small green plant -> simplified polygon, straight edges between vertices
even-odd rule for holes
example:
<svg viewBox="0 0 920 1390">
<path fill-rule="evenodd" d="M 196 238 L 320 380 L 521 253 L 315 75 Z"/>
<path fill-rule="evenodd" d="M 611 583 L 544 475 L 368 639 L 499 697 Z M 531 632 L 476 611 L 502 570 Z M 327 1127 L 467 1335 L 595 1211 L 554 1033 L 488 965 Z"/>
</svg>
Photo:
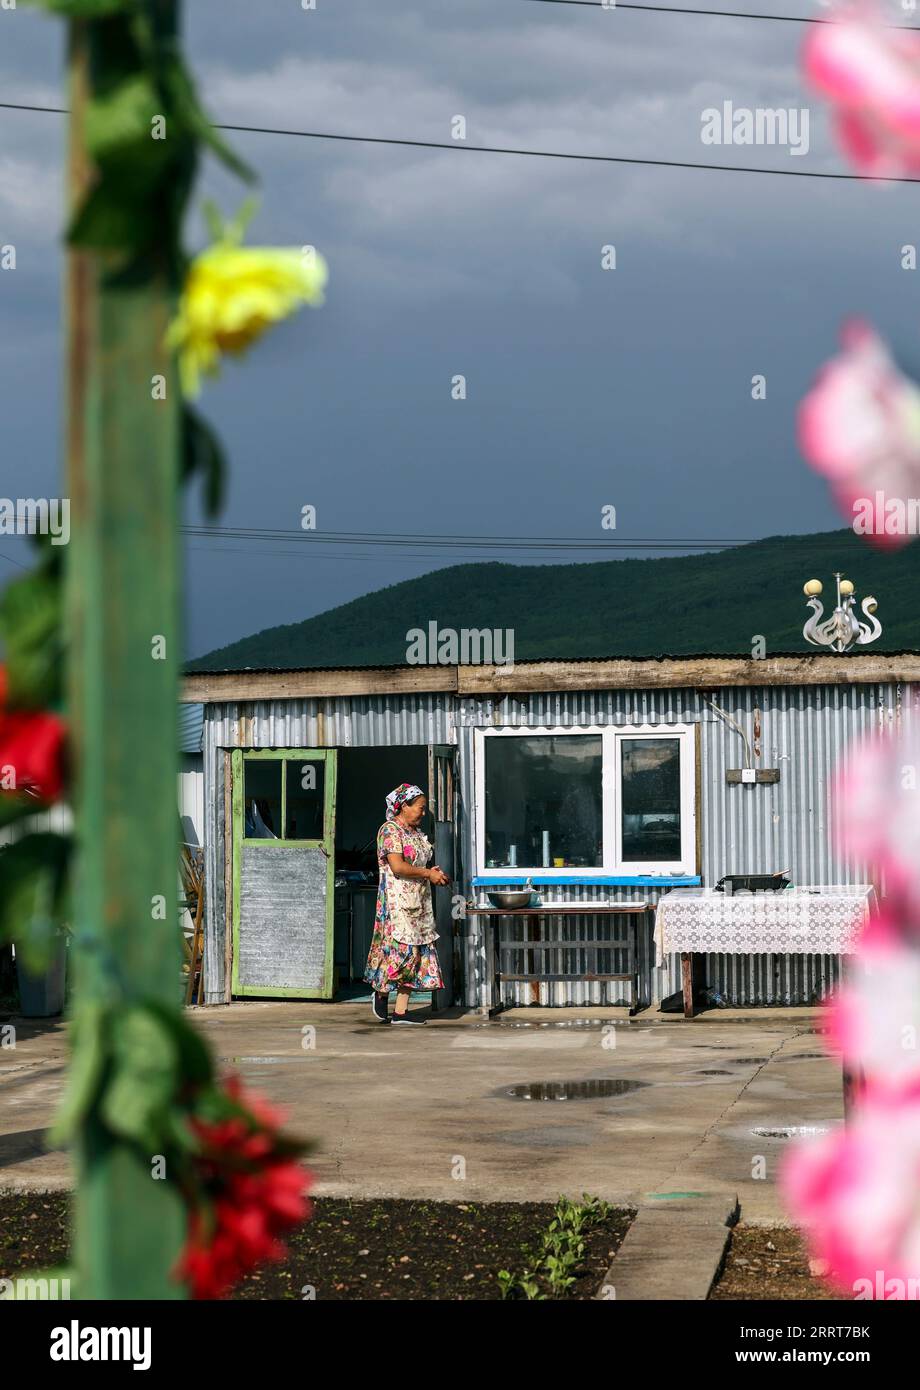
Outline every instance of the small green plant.
<svg viewBox="0 0 920 1390">
<path fill-rule="evenodd" d="M 611 1210 L 609 1203 L 584 1193 L 580 1204 L 562 1195 L 554 1206 L 554 1215 L 541 1239 L 539 1250 L 535 1252 L 522 1247 L 525 1268 L 518 1275 L 506 1270 L 499 1271 L 497 1276 L 503 1299 L 543 1300 L 549 1297 L 564 1298 L 570 1293 L 577 1280 L 577 1271 L 584 1260 L 585 1246 L 582 1236 L 590 1228 L 607 1220 Z M 541 1291 L 548 1286 L 549 1293 Z"/>
<path fill-rule="evenodd" d="M 538 1279 L 534 1270 L 526 1269 L 520 1275 L 516 1275 L 506 1270 L 499 1271 L 497 1276 L 503 1300 L 516 1299 L 522 1299 L 530 1301 L 541 1301 L 546 1299 L 547 1295 L 541 1292 Z"/>
</svg>

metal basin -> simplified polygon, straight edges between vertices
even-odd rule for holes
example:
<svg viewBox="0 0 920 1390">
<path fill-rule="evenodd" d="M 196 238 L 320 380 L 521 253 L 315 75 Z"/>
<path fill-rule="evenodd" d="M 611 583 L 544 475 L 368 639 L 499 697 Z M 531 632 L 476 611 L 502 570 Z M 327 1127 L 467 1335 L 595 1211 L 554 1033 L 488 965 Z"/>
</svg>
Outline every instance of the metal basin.
<svg viewBox="0 0 920 1390">
<path fill-rule="evenodd" d="M 533 895 L 531 889 L 523 890 L 489 891 L 487 895 L 491 903 L 495 907 L 508 910 L 529 906 Z"/>
</svg>

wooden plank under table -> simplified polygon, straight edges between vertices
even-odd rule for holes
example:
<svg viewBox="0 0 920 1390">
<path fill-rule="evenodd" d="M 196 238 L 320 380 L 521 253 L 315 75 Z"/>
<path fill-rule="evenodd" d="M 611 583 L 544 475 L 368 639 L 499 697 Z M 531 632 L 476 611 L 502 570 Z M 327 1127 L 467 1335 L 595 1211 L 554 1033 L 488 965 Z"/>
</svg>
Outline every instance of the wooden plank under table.
<svg viewBox="0 0 920 1390">
<path fill-rule="evenodd" d="M 492 940 L 492 962 L 498 955 L 498 967 L 491 971 L 492 979 L 483 982 L 491 987 L 492 980 L 530 983 L 532 1002 L 538 1003 L 540 982 L 573 981 L 598 982 L 631 981 L 630 1014 L 638 1008 L 637 941 L 637 918 L 648 911 L 648 903 L 642 902 L 608 905 L 595 905 L 579 903 L 505 909 L 491 906 L 467 908 L 470 916 L 524 918 L 527 924 L 527 941 Z M 540 917 L 573 917 L 578 916 L 607 917 L 623 916 L 632 918 L 631 930 L 626 939 L 548 940 L 541 938 L 539 928 Z M 535 954 L 546 950 L 594 950 L 595 971 L 574 974 L 535 971 Z M 602 949 L 625 949 L 630 970 L 625 973 L 598 973 L 597 968 L 597 952 Z M 527 953 L 529 970 L 524 973 L 505 972 L 501 967 L 501 951 L 514 950 Z"/>
</svg>

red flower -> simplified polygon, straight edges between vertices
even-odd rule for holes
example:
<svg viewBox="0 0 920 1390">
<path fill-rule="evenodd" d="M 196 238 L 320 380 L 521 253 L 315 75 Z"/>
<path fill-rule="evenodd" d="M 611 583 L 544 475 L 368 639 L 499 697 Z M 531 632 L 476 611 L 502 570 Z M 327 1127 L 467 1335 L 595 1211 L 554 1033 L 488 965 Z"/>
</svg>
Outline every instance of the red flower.
<svg viewBox="0 0 920 1390">
<path fill-rule="evenodd" d="M 45 711 L 16 710 L 11 712 L 5 708 L 6 678 L 4 669 L 0 666 L 0 791 L 30 791 L 46 802 L 57 801 L 62 794 L 64 782 L 63 776 L 65 725 L 57 716 Z"/>
<path fill-rule="evenodd" d="M 196 1161 L 206 1200 L 190 1212 L 188 1240 L 176 1273 L 189 1284 L 195 1299 L 219 1299 L 243 1277 L 262 1262 L 284 1258 L 285 1248 L 278 1236 L 310 1217 L 312 1207 L 306 1196 L 312 1176 L 292 1159 L 277 1152 L 280 1116 L 259 1097 L 244 1092 L 237 1077 L 225 1083 L 230 1099 L 247 1110 L 246 1116 L 235 1115 L 213 1124 L 194 1119 L 191 1125 L 202 1146 Z"/>
</svg>

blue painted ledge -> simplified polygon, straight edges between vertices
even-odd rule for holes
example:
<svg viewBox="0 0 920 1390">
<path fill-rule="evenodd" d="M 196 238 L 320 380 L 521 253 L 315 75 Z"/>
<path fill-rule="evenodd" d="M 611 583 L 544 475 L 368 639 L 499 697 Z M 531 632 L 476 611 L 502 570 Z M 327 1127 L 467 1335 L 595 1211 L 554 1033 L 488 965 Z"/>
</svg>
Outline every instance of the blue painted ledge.
<svg viewBox="0 0 920 1390">
<path fill-rule="evenodd" d="M 473 886 L 498 886 L 517 883 L 524 884 L 529 880 L 535 886 L 631 886 L 658 887 L 701 886 L 700 876 L 618 876 L 614 875 L 586 876 L 544 874 L 504 873 L 495 870 L 490 876 L 474 876 L 471 881 Z"/>
</svg>

